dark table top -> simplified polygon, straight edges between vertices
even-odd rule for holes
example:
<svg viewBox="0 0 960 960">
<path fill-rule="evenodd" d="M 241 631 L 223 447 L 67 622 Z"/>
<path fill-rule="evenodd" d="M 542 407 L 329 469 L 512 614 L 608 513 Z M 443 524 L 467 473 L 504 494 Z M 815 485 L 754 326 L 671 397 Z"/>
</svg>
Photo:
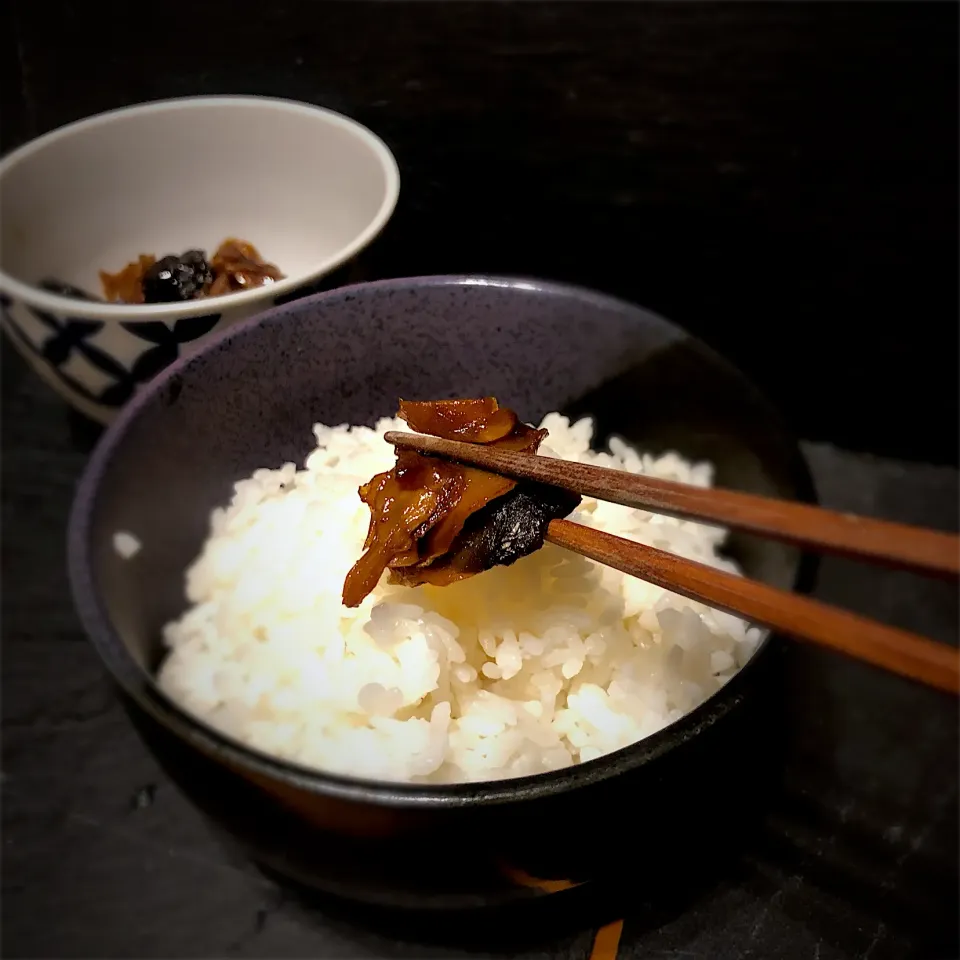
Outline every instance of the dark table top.
<svg viewBox="0 0 960 960">
<path fill-rule="evenodd" d="M 440 944 L 378 933 L 369 924 L 303 905 L 218 846 L 197 814 L 170 784 L 130 728 L 73 613 L 64 570 L 64 528 L 72 492 L 90 440 L 58 399 L 25 368 L 4 343 L 2 391 L 3 574 L 2 955 L 10 957 L 403 957 L 496 956 L 588 958 L 596 929 L 527 943 L 478 948 L 470 928 Z M 722 875 L 671 911 L 653 912 L 624 891 L 626 906 L 619 958 L 703 958 L 793 957 L 823 960 L 957 956 L 958 798 L 958 721 L 956 701 L 825 652 L 789 647 L 787 693 L 791 719 L 785 782 L 755 837 Z M 834 507 L 956 530 L 958 517 L 958 474 L 953 470 L 855 455 L 821 444 L 804 444 L 823 502 Z M 958 604 L 956 588 L 828 559 L 821 568 L 817 593 L 821 598 L 957 644 Z M 677 850 L 696 867 L 696 852 Z"/>
</svg>

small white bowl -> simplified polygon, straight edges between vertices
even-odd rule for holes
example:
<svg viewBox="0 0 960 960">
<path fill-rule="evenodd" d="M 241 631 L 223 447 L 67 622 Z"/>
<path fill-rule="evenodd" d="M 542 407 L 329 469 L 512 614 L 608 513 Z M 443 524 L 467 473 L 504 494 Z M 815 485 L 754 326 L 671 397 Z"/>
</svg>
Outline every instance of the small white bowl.
<svg viewBox="0 0 960 960">
<path fill-rule="evenodd" d="M 387 223 L 398 201 L 399 175 L 395 159 L 384 143 L 368 129 L 336 113 L 307 104 L 269 98 L 220 96 L 160 101 L 109 112 L 62 127 L 21 147 L 0 161 L 0 315 L 11 340 L 41 376 L 87 416 L 106 423 L 142 384 L 211 332 L 296 295 L 367 247 Z M 79 300 L 52 294 L 35 285 L 50 276 L 101 296 L 98 270 L 115 272 L 144 252 L 161 256 L 199 248 L 210 254 L 228 236 L 249 241 L 285 274 L 284 280 L 246 292 L 176 304 L 128 305 Z"/>
</svg>

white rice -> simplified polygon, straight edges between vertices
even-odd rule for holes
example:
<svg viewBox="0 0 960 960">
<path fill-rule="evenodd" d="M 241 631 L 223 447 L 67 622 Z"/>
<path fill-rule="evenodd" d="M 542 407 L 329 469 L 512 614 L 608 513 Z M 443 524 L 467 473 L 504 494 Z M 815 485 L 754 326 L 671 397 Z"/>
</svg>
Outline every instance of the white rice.
<svg viewBox="0 0 960 960">
<path fill-rule="evenodd" d="M 752 656 L 761 632 L 737 619 L 549 545 L 518 562 L 446 587 L 398 588 L 382 582 L 357 610 L 344 608 L 340 598 L 345 575 L 361 553 L 370 513 L 357 494 L 358 486 L 394 464 L 393 449 L 382 438 L 385 430 L 410 429 L 399 420 L 383 419 L 374 428 L 314 426 L 317 444 L 301 471 L 291 462 L 276 470 L 262 469 L 236 484 L 231 504 L 212 514 L 210 536 L 185 579 L 189 610 L 163 633 L 169 650 L 158 679 L 166 693 L 203 721 L 254 748 L 327 771 L 393 781 L 475 781 L 534 774 L 589 760 L 647 737 L 688 712 L 721 687 Z M 725 569 L 737 568 L 717 553 L 725 533 L 715 528 L 585 498 L 574 520 Z M 550 414 L 542 422 L 550 434 L 541 453 L 707 486 L 712 482 L 712 467 L 688 463 L 674 453 L 652 458 L 614 440 L 608 453 L 591 452 L 592 422 Z"/>
<path fill-rule="evenodd" d="M 124 559 L 132 559 L 140 550 L 142 545 L 139 539 L 128 531 L 119 531 L 114 534 L 113 541 L 113 546 L 116 553 Z"/>
</svg>

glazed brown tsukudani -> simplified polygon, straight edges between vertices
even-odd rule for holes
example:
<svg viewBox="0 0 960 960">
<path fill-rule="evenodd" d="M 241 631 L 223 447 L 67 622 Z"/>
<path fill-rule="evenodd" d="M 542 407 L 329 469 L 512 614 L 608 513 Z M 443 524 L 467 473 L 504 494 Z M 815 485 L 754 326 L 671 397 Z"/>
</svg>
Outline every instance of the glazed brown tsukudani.
<svg viewBox="0 0 960 960">
<path fill-rule="evenodd" d="M 474 468 L 408 451 L 398 451 L 394 468 L 377 475 L 359 489 L 361 498 L 370 508 L 371 516 L 363 554 L 346 577 L 343 590 L 343 604 L 355 608 L 376 586 L 385 568 L 390 570 L 390 582 L 407 586 L 426 584 L 444 586 L 498 565 L 508 565 L 542 546 L 549 521 L 568 514 L 577 508 L 581 497 L 551 487 L 521 483 Z M 500 406 L 494 397 L 426 402 L 400 401 L 398 415 L 416 432 L 513 451 L 535 453 L 548 433 L 523 424 L 512 410 Z"/>
</svg>

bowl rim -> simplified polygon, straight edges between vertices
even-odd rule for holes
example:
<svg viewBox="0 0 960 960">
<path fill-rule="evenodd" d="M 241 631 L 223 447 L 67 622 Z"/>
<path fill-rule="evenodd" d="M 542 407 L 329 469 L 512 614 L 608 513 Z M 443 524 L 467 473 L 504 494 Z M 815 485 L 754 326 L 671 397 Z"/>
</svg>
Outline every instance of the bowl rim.
<svg viewBox="0 0 960 960">
<path fill-rule="evenodd" d="M 325 123 L 348 131 L 366 146 L 379 162 L 385 178 L 384 196 L 379 208 L 363 230 L 335 253 L 294 276 L 252 290 L 178 304 L 123 304 L 82 300 L 58 295 L 18 279 L 0 267 L 0 291 L 37 309 L 78 318 L 117 321 L 172 319 L 228 310 L 287 295 L 334 270 L 369 245 L 385 227 L 397 205 L 400 188 L 400 174 L 396 158 L 383 140 L 366 126 L 336 111 L 306 102 L 268 96 L 223 94 L 154 100 L 109 110 L 65 124 L 31 140 L 0 158 L 0 190 L 4 178 L 13 169 L 56 142 L 85 131 L 127 120 L 136 116 L 209 108 L 213 106 L 270 108 L 299 115 L 309 121 Z"/>
<path fill-rule="evenodd" d="M 197 719 L 161 692 L 150 673 L 136 664 L 110 620 L 96 590 L 89 538 L 90 523 L 103 475 L 129 427 L 138 419 L 140 412 L 200 357 L 261 325 L 284 321 L 290 311 L 358 296 L 358 292 L 416 287 L 495 286 L 555 296 L 573 296 L 585 303 L 604 304 L 654 317 L 690 338 L 713 361 L 733 372 L 779 427 L 791 451 L 790 474 L 800 499 L 816 504 L 817 495 L 810 471 L 796 438 L 779 413 L 747 376 L 698 338 L 657 314 L 623 299 L 575 285 L 518 276 L 470 275 L 434 275 L 361 282 L 294 301 L 245 319 L 206 340 L 200 350 L 167 366 L 122 409 L 94 449 L 78 482 L 67 528 L 68 571 L 73 599 L 84 633 L 124 695 L 180 740 L 242 776 L 264 777 L 316 796 L 401 809 L 456 809 L 469 806 L 511 803 L 569 792 L 641 767 L 690 740 L 731 713 L 745 698 L 750 675 L 775 652 L 774 634 L 766 628 L 752 657 L 725 685 L 692 710 L 647 737 L 595 759 L 549 772 L 507 779 L 445 784 L 416 784 L 368 779 L 324 771 L 255 749 Z M 800 553 L 794 573 L 794 590 L 810 590 L 817 565 L 816 556 Z"/>
</svg>

